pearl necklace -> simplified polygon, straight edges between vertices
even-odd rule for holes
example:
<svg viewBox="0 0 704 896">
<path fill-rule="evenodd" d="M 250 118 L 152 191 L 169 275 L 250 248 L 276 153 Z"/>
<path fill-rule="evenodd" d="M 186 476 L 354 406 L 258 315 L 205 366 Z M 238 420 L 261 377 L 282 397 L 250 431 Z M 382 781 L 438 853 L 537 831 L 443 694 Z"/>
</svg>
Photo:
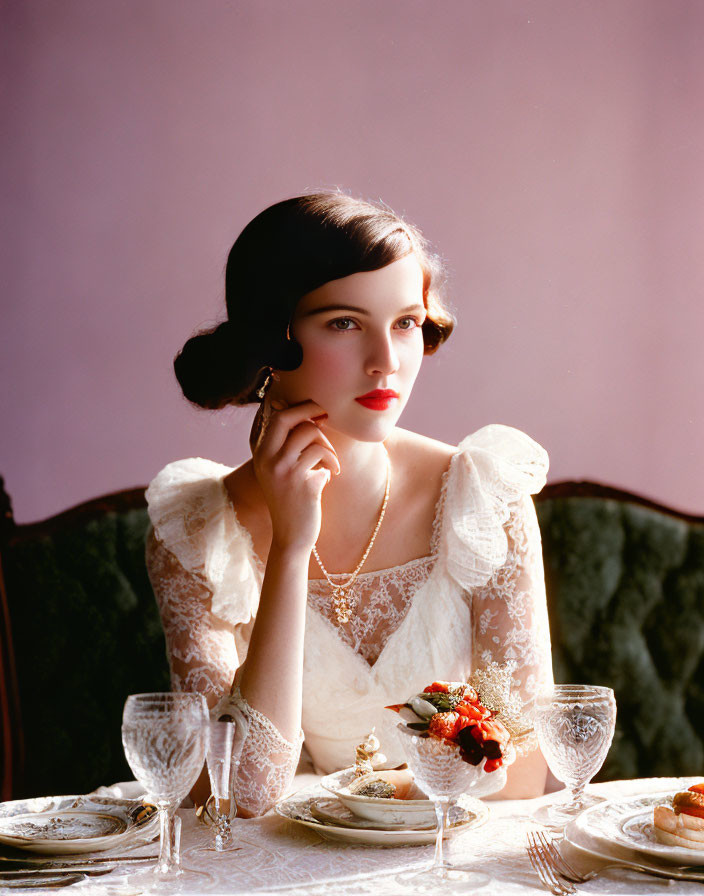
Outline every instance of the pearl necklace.
<svg viewBox="0 0 704 896">
<path fill-rule="evenodd" d="M 387 470 L 385 493 L 379 517 L 371 538 L 362 557 L 354 571 L 349 574 L 336 574 L 340 575 L 347 575 L 347 581 L 338 585 L 334 582 L 320 559 L 316 545 L 313 546 L 313 554 L 332 591 L 331 600 L 339 624 L 347 623 L 351 617 L 352 611 L 348 599 L 348 591 L 356 580 L 374 544 L 385 514 L 390 492 L 391 467 L 388 452 L 384 446 L 386 454 Z"/>
</svg>

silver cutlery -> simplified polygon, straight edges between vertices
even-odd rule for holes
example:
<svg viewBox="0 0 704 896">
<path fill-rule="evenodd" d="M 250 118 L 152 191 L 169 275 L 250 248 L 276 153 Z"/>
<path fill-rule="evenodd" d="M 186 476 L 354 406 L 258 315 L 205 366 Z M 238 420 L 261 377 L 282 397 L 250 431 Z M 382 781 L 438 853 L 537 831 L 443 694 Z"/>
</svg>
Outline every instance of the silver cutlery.
<svg viewBox="0 0 704 896">
<path fill-rule="evenodd" d="M 81 865 L 101 865 L 105 864 L 116 865 L 126 863 L 135 863 L 155 860 L 157 855 L 125 856 L 90 856 L 80 855 L 66 856 L 61 858 L 33 855 L 12 856 L 0 855 L 0 872 L 6 870 L 30 868 L 69 869 Z"/>
<path fill-rule="evenodd" d="M 555 839 L 550 839 L 542 832 L 537 832 L 534 836 L 541 841 L 545 856 L 545 860 L 552 863 L 553 870 L 563 878 L 573 883 L 584 883 L 593 879 L 605 871 L 614 869 L 632 871 L 667 879 L 672 879 L 704 882 L 704 870 L 699 866 L 660 866 L 644 865 L 634 861 L 626 860 L 605 860 L 598 868 L 585 872 L 579 872 L 566 860 L 559 848 Z"/>
<path fill-rule="evenodd" d="M 55 868 L 42 868 L 6 870 L 0 870 L 0 884 L 7 881 L 18 880 L 29 877 L 40 877 L 44 879 L 48 876 L 54 875 L 73 874 L 79 874 L 87 876 L 100 876 L 111 872 L 118 866 L 103 866 L 99 868 L 83 865 L 78 865 L 69 869 Z"/>
<path fill-rule="evenodd" d="M 0 855 L 0 887 L 7 888 L 29 889 L 37 887 L 52 888 L 67 886 L 90 877 L 96 877 L 109 874 L 121 865 L 155 860 L 156 856 L 126 857 L 113 857 L 83 858 L 76 856 L 74 860 L 64 861 L 48 860 L 34 856 L 24 860 L 13 859 Z"/>
<path fill-rule="evenodd" d="M 3 881 L 3 889 L 57 888 L 71 885 L 85 879 L 86 875 L 81 873 L 75 873 L 73 874 L 61 874 L 53 876 L 47 876 L 33 875 L 18 879 Z"/>
<path fill-rule="evenodd" d="M 568 896 L 577 892 L 573 883 L 568 881 L 563 882 L 558 876 L 553 859 L 535 832 L 528 832 L 526 850 L 530 860 L 542 884 L 556 896 Z"/>
</svg>

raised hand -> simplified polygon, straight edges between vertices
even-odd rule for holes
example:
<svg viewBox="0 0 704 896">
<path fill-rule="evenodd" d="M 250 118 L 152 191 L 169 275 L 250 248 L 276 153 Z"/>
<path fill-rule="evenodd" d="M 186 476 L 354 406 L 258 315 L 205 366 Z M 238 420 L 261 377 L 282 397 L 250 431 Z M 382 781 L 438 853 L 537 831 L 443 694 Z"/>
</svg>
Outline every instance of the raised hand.
<svg viewBox="0 0 704 896">
<path fill-rule="evenodd" d="M 318 538 L 321 525 L 321 494 L 331 477 L 340 473 L 340 465 L 333 446 L 318 426 L 327 416 L 323 408 L 312 400 L 288 407 L 283 402 L 271 401 L 267 395 L 255 419 L 250 442 L 252 449 L 254 471 L 262 490 L 270 512 L 273 532 L 272 544 L 283 550 L 300 549 L 309 553 Z"/>
</svg>

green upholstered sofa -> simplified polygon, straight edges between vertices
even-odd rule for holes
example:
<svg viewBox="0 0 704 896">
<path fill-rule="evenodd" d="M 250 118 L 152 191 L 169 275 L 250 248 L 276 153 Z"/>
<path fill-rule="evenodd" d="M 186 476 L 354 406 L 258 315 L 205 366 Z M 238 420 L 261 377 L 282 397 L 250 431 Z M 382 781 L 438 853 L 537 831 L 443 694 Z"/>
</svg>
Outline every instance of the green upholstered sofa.
<svg viewBox="0 0 704 896">
<path fill-rule="evenodd" d="M 15 526 L 5 491 L 0 552 L 5 613 L 0 613 L 0 690 L 4 682 L 5 698 L 0 693 L 0 708 L 7 707 L 3 720 L 3 798 L 85 792 L 103 784 L 132 778 L 121 745 L 121 714 L 127 694 L 170 689 L 163 632 L 144 561 L 144 545 L 148 522 L 143 487 L 93 500 L 40 523 Z"/>
<path fill-rule="evenodd" d="M 148 523 L 143 488 L 99 498 L 40 523 L 16 526 L 3 488 L 1 496 L 0 712 L 2 716 L 2 798 L 87 791 L 99 785 L 131 777 L 122 752 L 120 732 L 122 706 L 128 693 L 168 689 L 168 670 L 159 618 L 144 565 L 144 539 Z M 704 774 L 704 519 L 678 514 L 633 495 L 589 483 L 562 483 L 547 486 L 536 502 L 542 532 L 556 681 L 608 684 L 616 691 L 618 714 L 616 737 L 600 777 L 604 779 L 650 775 Z"/>
<path fill-rule="evenodd" d="M 704 775 L 704 518 L 681 514 L 634 495 L 591 483 L 567 482 L 547 486 L 536 501 L 541 530 L 553 650 L 553 668 L 556 681 L 600 683 L 614 688 L 617 702 L 617 722 L 613 744 L 598 780 L 664 775 Z"/>
</svg>

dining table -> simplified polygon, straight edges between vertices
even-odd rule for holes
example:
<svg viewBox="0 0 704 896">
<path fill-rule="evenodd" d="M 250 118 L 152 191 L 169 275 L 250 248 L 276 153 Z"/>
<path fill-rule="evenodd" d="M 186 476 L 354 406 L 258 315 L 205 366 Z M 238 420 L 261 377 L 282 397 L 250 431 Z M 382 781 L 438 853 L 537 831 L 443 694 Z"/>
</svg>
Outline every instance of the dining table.
<svg viewBox="0 0 704 896">
<path fill-rule="evenodd" d="M 433 845 L 397 846 L 338 842 L 325 838 L 320 833 L 273 810 L 258 818 L 232 820 L 232 840 L 230 848 L 218 852 L 213 847 L 213 830 L 196 818 L 195 810 L 181 807 L 181 865 L 196 873 L 189 876 L 186 893 L 254 894 L 284 893 L 296 896 L 388 896 L 416 891 L 398 876 L 410 870 L 427 868 L 433 859 Z M 543 829 L 534 816 L 537 809 L 560 795 L 552 794 L 526 800 L 487 800 L 488 816 L 482 825 L 457 832 L 446 840 L 446 859 L 483 872 L 490 881 L 476 891 L 487 895 L 506 896 L 547 893 L 527 855 L 526 840 L 528 832 Z M 701 882 L 677 881 L 649 876 L 628 870 L 606 870 L 593 879 L 576 885 L 576 894 L 691 894 L 703 892 Z M 129 896 L 148 891 L 133 884 L 136 865 L 118 865 L 109 873 L 76 882 L 61 891 L 83 896 Z M 663 792 L 677 787 L 676 779 L 650 778 L 608 782 L 590 785 L 589 792 L 610 801 L 626 800 L 643 794 Z M 449 894 L 473 892 L 465 882 L 439 881 L 436 891 Z M 598 869 L 603 862 L 585 854 L 573 857 L 580 870 Z M 319 784 L 315 775 L 298 776 L 294 784 L 306 793 Z M 178 886 L 163 881 L 157 891 L 165 896 L 183 891 L 183 878 Z M 130 850 L 130 855 L 155 854 L 156 842 Z M 41 887 L 28 892 L 51 892 Z M 0 892 L 18 892 L 4 888 L 0 883 Z M 112 788 L 102 788 L 104 794 L 112 792 Z"/>
</svg>

